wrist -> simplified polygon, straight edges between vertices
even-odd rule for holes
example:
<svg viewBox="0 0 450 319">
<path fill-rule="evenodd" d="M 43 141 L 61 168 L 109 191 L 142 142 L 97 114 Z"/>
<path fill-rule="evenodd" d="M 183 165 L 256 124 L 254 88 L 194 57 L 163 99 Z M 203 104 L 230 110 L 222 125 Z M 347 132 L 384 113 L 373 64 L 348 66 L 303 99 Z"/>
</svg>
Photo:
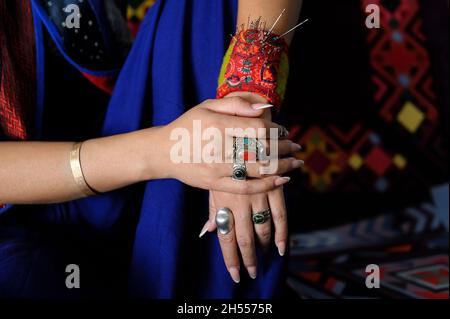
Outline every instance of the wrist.
<svg viewBox="0 0 450 319">
<path fill-rule="evenodd" d="M 169 135 L 166 134 L 167 126 L 161 126 L 157 127 L 154 127 L 142 130 L 138 132 L 137 137 L 136 150 L 138 155 L 137 162 L 138 162 L 137 169 L 137 173 L 139 181 L 144 181 L 156 179 L 161 179 L 172 178 L 173 174 L 171 173 L 170 150 Z"/>
<path fill-rule="evenodd" d="M 289 69 L 288 46 L 283 38 L 272 33 L 268 33 L 258 27 L 238 31 L 236 35 L 232 37 L 230 45 L 224 56 L 221 70 L 219 75 L 217 92 L 216 97 L 221 98 L 231 93 L 244 91 L 249 92 L 253 92 L 267 100 L 277 108 L 279 108 L 283 99 L 286 87 L 286 83 Z"/>
</svg>

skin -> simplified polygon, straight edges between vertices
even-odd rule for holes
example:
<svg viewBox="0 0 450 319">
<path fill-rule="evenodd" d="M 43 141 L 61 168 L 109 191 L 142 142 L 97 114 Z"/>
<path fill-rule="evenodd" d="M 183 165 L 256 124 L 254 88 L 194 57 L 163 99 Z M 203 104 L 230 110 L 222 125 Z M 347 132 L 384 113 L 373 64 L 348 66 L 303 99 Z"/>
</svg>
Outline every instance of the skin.
<svg viewBox="0 0 450 319">
<path fill-rule="evenodd" d="M 286 177 L 279 176 L 300 166 L 301 162 L 291 157 L 281 160 L 275 176 L 262 176 L 258 174 L 258 164 L 253 164 L 247 167 L 250 177 L 257 178 L 237 183 L 228 176 L 232 170 L 231 164 L 175 164 L 170 161 L 169 155 L 171 146 L 170 133 L 174 128 L 185 128 L 192 133 L 192 121 L 200 119 L 203 127 L 215 127 L 224 132 L 225 127 L 259 128 L 278 127 L 275 123 L 270 122 L 270 112 L 252 109 L 251 103 L 267 102 L 259 96 L 250 93 L 238 92 L 220 101 L 205 101 L 167 126 L 150 128 L 130 133 L 89 140 L 84 143 L 81 154 L 83 171 L 88 184 L 99 192 L 106 192 L 139 182 L 153 179 L 174 178 L 192 186 L 211 190 L 211 217 L 205 226 L 205 230 L 214 231 L 213 217 L 217 207 L 232 207 L 236 220 L 231 233 L 225 236 L 219 236 L 225 262 L 233 280 L 240 282 L 239 271 L 238 246 L 244 261 L 244 264 L 252 278 L 256 277 L 257 269 L 255 253 L 255 230 L 258 243 L 265 247 L 270 243 L 271 229 L 268 223 L 254 228 L 249 217 L 252 211 L 260 211 L 270 206 L 275 224 L 275 241 L 282 256 L 284 254 L 287 235 L 286 210 L 281 186 L 290 180 Z M 69 162 L 69 154 L 75 142 L 0 142 L 0 181 L 0 203 L 21 204 L 32 204 L 58 203 L 84 197 L 73 180 Z M 281 34 L 296 23 L 302 1 L 284 0 L 239 0 L 238 24 L 246 24 L 248 16 L 257 17 L 262 16 L 267 22 L 268 28 L 278 16 L 282 9 L 287 8 L 284 18 L 279 21 L 273 32 Z M 285 139 L 279 143 L 279 156 L 285 156 L 299 150 L 299 146 Z M 292 33 L 285 37 L 288 42 L 292 39 Z"/>
<path fill-rule="evenodd" d="M 241 265 L 239 257 L 240 252 L 244 266 L 252 279 L 257 278 L 257 269 L 256 246 L 260 246 L 264 249 L 268 248 L 273 237 L 281 257 L 285 254 L 288 233 L 287 214 L 282 186 L 273 190 L 263 193 L 237 196 L 226 192 L 210 191 L 210 206 L 209 218 L 201 232 L 201 236 L 207 231 L 211 232 L 216 229 L 215 218 L 216 211 L 222 207 L 230 208 L 234 216 L 234 224 L 231 232 L 225 235 L 218 232 L 218 236 L 226 266 L 232 278 L 237 284 L 240 280 L 240 273 Z M 302 2 L 301 0 L 239 0 L 238 19 L 237 23 L 238 29 L 242 24 L 247 25 L 248 19 L 255 20 L 260 17 L 267 22 L 266 29 L 270 29 L 283 9 L 287 10 L 275 26 L 272 32 L 282 34 L 294 26 L 297 22 Z M 272 235 L 272 225 L 269 221 L 261 225 L 254 225 L 251 218 L 251 213 L 263 211 L 270 208 L 271 210 L 275 234 Z M 235 92 L 227 96 L 240 96 L 253 103 L 268 103 L 263 97 L 252 93 L 244 92 Z M 289 152 L 280 153 L 280 156 L 285 156 L 300 150 L 298 145 L 292 144 Z M 266 111 L 260 117 L 271 120 L 271 111 Z M 292 32 L 284 36 L 289 45 L 294 33 Z M 304 163 L 297 161 L 293 163 L 293 169 L 300 167 Z"/>
<path fill-rule="evenodd" d="M 251 194 L 264 192 L 286 183 L 289 179 L 278 176 L 291 169 L 294 162 L 290 160 L 284 161 L 276 175 L 237 183 L 231 179 L 232 163 L 173 163 L 170 158 L 170 149 L 176 142 L 170 140 L 171 132 L 176 128 L 185 128 L 193 137 L 193 120 L 201 120 L 203 129 L 214 126 L 225 136 L 225 129 L 235 127 L 260 129 L 280 128 L 280 126 L 270 121 L 258 118 L 263 114 L 263 110 L 254 110 L 251 103 L 239 97 L 232 97 L 219 100 L 208 100 L 191 109 L 169 125 L 145 129 L 130 133 L 89 140 L 84 142 L 81 153 L 82 165 L 85 178 L 88 184 L 99 192 L 106 192 L 135 183 L 153 179 L 174 178 L 194 187 L 237 194 Z M 0 203 L 21 204 L 44 203 L 57 203 L 77 199 L 83 196 L 74 181 L 69 162 L 69 154 L 75 142 L 0 142 L 0 181 Z M 254 163 L 251 171 L 257 172 L 259 163 Z"/>
</svg>

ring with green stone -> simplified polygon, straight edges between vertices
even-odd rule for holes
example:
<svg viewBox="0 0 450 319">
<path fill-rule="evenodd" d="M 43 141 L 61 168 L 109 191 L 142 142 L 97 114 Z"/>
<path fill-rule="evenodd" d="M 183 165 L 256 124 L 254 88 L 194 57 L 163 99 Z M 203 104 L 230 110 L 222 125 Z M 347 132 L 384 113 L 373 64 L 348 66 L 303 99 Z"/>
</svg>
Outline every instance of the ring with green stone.
<svg viewBox="0 0 450 319">
<path fill-rule="evenodd" d="M 252 219 L 254 224 L 264 224 L 270 218 L 271 214 L 270 208 L 266 210 L 260 212 L 252 213 Z"/>
</svg>

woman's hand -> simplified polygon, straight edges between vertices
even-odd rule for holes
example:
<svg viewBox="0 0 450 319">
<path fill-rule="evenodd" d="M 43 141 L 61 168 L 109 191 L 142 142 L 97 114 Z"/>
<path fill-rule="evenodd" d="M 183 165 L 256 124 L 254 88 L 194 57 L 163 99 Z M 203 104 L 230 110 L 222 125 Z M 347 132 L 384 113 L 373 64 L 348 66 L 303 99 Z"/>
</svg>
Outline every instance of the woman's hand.
<svg viewBox="0 0 450 319">
<path fill-rule="evenodd" d="M 285 252 L 288 232 L 287 215 L 284 198 L 283 187 L 281 186 L 267 192 L 250 195 L 239 195 L 214 191 L 210 192 L 209 218 L 202 231 L 201 235 L 208 231 L 211 232 L 216 229 L 215 218 L 218 208 L 227 207 L 232 211 L 234 219 L 230 232 L 224 235 L 218 232 L 218 236 L 226 266 L 233 280 L 237 283 L 240 281 L 240 272 L 239 251 L 242 257 L 243 263 L 250 277 L 255 279 L 257 275 L 257 267 L 256 248 L 258 244 L 263 250 L 267 250 L 270 245 L 272 237 L 272 219 L 274 227 L 274 240 L 280 255 L 283 256 Z M 252 213 L 266 211 L 268 208 L 271 212 L 271 218 L 263 224 L 254 224 L 252 220 Z"/>
<path fill-rule="evenodd" d="M 239 195 L 215 191 L 210 191 L 209 204 L 209 218 L 201 232 L 200 237 L 207 232 L 213 232 L 216 228 L 215 219 L 218 209 L 225 207 L 230 209 L 233 213 L 234 221 L 230 232 L 224 235 L 218 232 L 218 236 L 226 266 L 232 278 L 236 282 L 240 282 L 240 272 L 239 251 L 242 257 L 243 263 L 251 278 L 256 278 L 257 274 L 256 248 L 258 244 L 264 251 L 268 249 L 273 238 L 280 255 L 284 255 L 286 248 L 288 232 L 287 215 L 283 190 L 282 185 L 269 191 L 251 195 Z M 267 221 L 262 224 L 254 224 L 252 218 L 252 213 L 262 212 L 270 209 L 271 217 Z M 290 152 L 285 151 L 280 153 L 281 156 L 298 151 L 299 147 L 295 144 L 293 144 Z M 304 162 L 293 159 L 291 170 L 301 166 Z M 274 237 L 272 229 L 272 219 L 274 227 Z"/>
<path fill-rule="evenodd" d="M 256 246 L 258 245 L 264 250 L 269 248 L 272 237 L 272 219 L 274 227 L 274 241 L 281 256 L 285 254 L 288 233 L 287 216 L 283 190 L 281 186 L 269 191 L 251 195 L 238 195 L 222 192 L 210 191 L 209 218 L 200 234 L 201 238 L 207 231 L 211 232 L 216 229 L 215 218 L 218 209 L 225 207 L 232 211 L 234 222 L 231 231 L 225 236 L 218 231 L 218 235 L 226 266 L 234 282 L 240 282 L 240 273 L 239 250 L 242 257 L 243 263 L 250 277 L 254 279 L 257 275 L 257 269 Z M 283 161 L 289 161 L 289 167 L 284 171 L 289 171 L 302 166 L 303 162 L 290 156 L 302 148 L 298 145 L 286 140 L 285 142 L 279 144 L 278 153 L 279 157 L 286 157 Z M 253 103 L 266 101 L 256 94 L 247 92 L 235 92 L 228 96 L 240 96 Z M 253 224 L 252 213 L 262 212 L 270 209 L 271 217 L 262 224 Z M 268 121 L 271 117 L 271 112 L 266 112 L 260 116 Z"/>
<path fill-rule="evenodd" d="M 257 118 L 262 114 L 264 105 L 258 104 L 254 105 L 238 97 L 206 101 L 187 112 L 167 126 L 154 127 L 128 133 L 88 140 L 84 142 L 80 155 L 80 160 L 84 177 L 88 185 L 99 192 L 106 192 L 127 186 L 138 182 L 162 178 L 175 178 L 192 186 L 231 193 L 248 194 L 259 193 L 271 190 L 287 182 L 288 178 L 278 177 L 289 168 L 290 160 L 281 161 L 276 176 L 269 176 L 259 179 L 238 182 L 231 179 L 232 169 L 232 160 L 227 163 L 222 161 L 207 163 L 201 159 L 207 141 L 202 141 L 202 135 L 207 128 L 213 128 L 221 138 L 221 142 L 216 142 L 219 153 L 228 156 L 227 150 L 223 150 L 222 142 L 232 140 L 232 136 L 225 132 L 225 128 L 274 128 L 279 131 L 281 127 L 267 120 Z M 75 142 L 0 142 L 0 179 L 5 182 L 0 187 L 0 203 L 19 204 L 56 203 L 84 197 L 73 177 L 70 166 L 69 155 L 73 148 Z M 171 150 L 177 142 L 170 139 L 172 134 L 178 130 L 187 134 L 188 163 L 177 163 L 171 156 Z M 258 178 L 260 163 L 254 163 L 248 166 L 249 176 Z M 196 120 L 200 121 L 203 130 L 194 130 Z M 192 147 L 194 142 L 199 144 L 199 151 Z M 287 145 L 290 141 L 282 140 L 279 145 Z M 197 156 L 200 155 L 200 161 L 189 161 Z"/>
<path fill-rule="evenodd" d="M 264 104 L 253 104 L 239 97 L 232 97 L 219 100 L 208 100 L 187 112 L 169 125 L 158 128 L 158 145 L 154 146 L 160 155 L 155 158 L 155 149 L 151 150 L 145 161 L 150 164 L 145 179 L 174 178 L 192 186 L 205 189 L 237 194 L 254 194 L 267 192 L 288 182 L 290 178 L 278 176 L 294 168 L 296 160 L 292 158 L 280 160 L 277 169 L 273 174 L 266 176 L 261 176 L 260 171 L 261 163 L 256 162 L 247 165 L 248 176 L 259 178 L 242 181 L 236 181 L 231 178 L 232 170 L 232 143 L 233 137 L 226 129 L 254 129 L 254 133 L 261 129 L 268 130 L 272 128 L 282 132 L 282 127 L 268 120 L 259 118 L 263 113 Z M 211 144 L 210 140 L 205 141 L 201 138 L 210 127 L 222 137 Z M 278 148 L 288 148 L 292 143 L 287 140 L 281 140 Z M 203 157 L 205 153 L 216 160 L 207 164 Z M 249 136 L 236 133 L 234 136 Z M 185 157 L 181 156 L 180 151 L 184 151 Z M 208 145 L 215 147 L 207 149 Z M 231 147 L 225 149 L 226 144 Z M 177 141 L 172 140 L 176 137 Z"/>
</svg>

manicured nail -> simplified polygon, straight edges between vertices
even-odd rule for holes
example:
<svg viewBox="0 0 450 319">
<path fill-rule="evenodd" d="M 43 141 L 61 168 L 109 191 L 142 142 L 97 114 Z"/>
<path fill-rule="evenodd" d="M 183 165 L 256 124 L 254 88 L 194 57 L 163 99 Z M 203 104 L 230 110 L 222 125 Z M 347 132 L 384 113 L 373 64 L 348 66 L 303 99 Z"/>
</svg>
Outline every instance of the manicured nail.
<svg viewBox="0 0 450 319">
<path fill-rule="evenodd" d="M 264 109 L 273 107 L 273 105 L 272 104 L 262 103 L 255 103 L 257 104 L 252 104 L 251 107 L 256 110 Z"/>
<path fill-rule="evenodd" d="M 301 145 L 300 145 L 296 143 L 292 143 L 291 147 L 291 151 L 294 152 L 296 152 L 302 150 L 302 149 Z"/>
<path fill-rule="evenodd" d="M 234 267 L 230 267 L 228 270 L 230 274 L 231 277 L 235 283 L 239 283 L 240 281 L 240 276 L 238 268 Z"/>
<path fill-rule="evenodd" d="M 251 267 L 247 267 L 247 272 L 248 270 L 249 275 L 252 279 L 256 279 L 257 275 L 257 268 L 253 266 L 249 266 Z"/>
<path fill-rule="evenodd" d="M 280 256 L 284 256 L 286 247 L 286 245 L 284 241 L 281 241 L 277 243 L 278 251 Z"/>
<path fill-rule="evenodd" d="M 292 165 L 294 168 L 298 168 L 304 165 L 304 161 L 302 160 L 297 160 L 293 161 Z"/>
<path fill-rule="evenodd" d="M 200 238 L 205 235 L 205 234 L 208 230 L 209 226 L 209 222 L 206 222 L 204 226 L 199 235 L 199 239 Z"/>
<path fill-rule="evenodd" d="M 280 186 L 285 184 L 290 181 L 290 177 L 277 177 L 279 178 L 275 179 L 275 183 L 274 181 L 275 186 Z"/>
</svg>

